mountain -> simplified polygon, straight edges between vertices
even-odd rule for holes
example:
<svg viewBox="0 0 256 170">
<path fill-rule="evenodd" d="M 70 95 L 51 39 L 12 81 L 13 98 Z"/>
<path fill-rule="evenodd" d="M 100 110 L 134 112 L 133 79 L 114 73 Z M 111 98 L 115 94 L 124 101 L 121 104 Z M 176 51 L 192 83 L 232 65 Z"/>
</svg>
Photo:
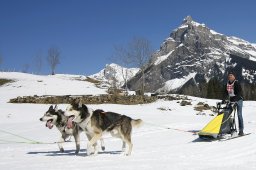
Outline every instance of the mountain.
<svg viewBox="0 0 256 170">
<path fill-rule="evenodd" d="M 51 104 L 19 104 L 7 103 L 10 99 L 18 96 L 45 95 L 90 95 L 97 96 L 105 92 L 105 90 L 95 88 L 94 84 L 85 81 L 86 77 L 81 75 L 59 75 L 41 76 L 29 74 L 19 73 L 0 72 L 0 79 L 6 79 L 14 81 L 0 86 L 0 151 L 0 170 L 61 170 L 70 169 L 113 170 L 117 169 L 128 170 L 142 170 L 165 169 L 169 170 L 192 169 L 200 170 L 207 169 L 211 170 L 215 169 L 222 170 L 255 170 L 256 166 L 255 162 L 256 154 L 255 130 L 256 126 L 255 113 L 256 101 L 245 101 L 243 109 L 244 117 L 245 132 L 253 134 L 228 141 L 212 142 L 202 142 L 196 134 L 197 130 L 201 130 L 206 124 L 214 118 L 211 110 L 196 111 L 195 107 L 202 106 L 201 104 L 212 106 L 216 105 L 217 100 L 208 99 L 188 96 L 184 97 L 185 101 L 191 101 L 191 105 L 181 106 L 181 100 L 161 100 L 148 104 L 125 105 L 121 104 L 91 104 L 86 106 L 93 110 L 100 109 L 121 114 L 126 115 L 134 119 L 141 119 L 145 122 L 141 128 L 132 128 L 132 138 L 133 146 L 132 155 L 128 157 L 123 154 L 121 140 L 104 133 L 103 138 L 107 149 L 91 156 L 87 156 L 86 147 L 88 140 L 84 132 L 80 134 L 81 144 L 81 149 L 79 154 L 75 154 L 75 142 L 72 136 L 63 144 L 64 152 L 59 151 L 58 145 L 61 134 L 55 126 L 51 129 L 45 127 L 46 123 L 38 120 L 47 112 Z M 68 106 L 67 104 L 59 104 L 57 108 L 65 111 Z"/>
<path fill-rule="evenodd" d="M 165 93 L 175 92 L 204 97 L 206 96 L 207 83 L 215 76 L 220 82 L 224 83 L 226 72 L 230 69 L 234 69 L 236 72 L 239 80 L 247 84 L 256 84 L 256 45 L 236 37 L 230 37 L 217 32 L 208 28 L 205 24 L 201 24 L 194 21 L 191 16 L 187 16 L 179 27 L 171 32 L 170 36 L 161 44 L 160 49 L 153 54 L 150 61 L 147 65 L 145 71 L 145 89 L 150 92 Z M 139 89 L 142 77 L 142 73 L 139 73 L 128 82 L 128 87 L 133 90 Z"/>
<path fill-rule="evenodd" d="M 140 70 L 137 68 L 125 68 L 120 66 L 120 65 L 112 63 L 113 64 L 106 64 L 105 68 L 100 71 L 101 72 L 88 76 L 101 82 L 101 87 L 109 87 L 113 85 L 114 84 L 118 87 L 120 87 L 124 85 L 125 81 L 125 79 L 129 80 L 130 78 L 135 76 L 135 74 Z"/>
</svg>

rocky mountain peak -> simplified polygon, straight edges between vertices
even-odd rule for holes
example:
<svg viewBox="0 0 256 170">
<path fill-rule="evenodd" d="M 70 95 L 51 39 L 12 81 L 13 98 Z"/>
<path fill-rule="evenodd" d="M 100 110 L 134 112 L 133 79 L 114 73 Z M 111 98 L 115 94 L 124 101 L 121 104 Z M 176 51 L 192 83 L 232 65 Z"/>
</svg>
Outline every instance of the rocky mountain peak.
<svg viewBox="0 0 256 170">
<path fill-rule="evenodd" d="M 255 45 L 239 38 L 226 36 L 215 31 L 209 28 L 204 24 L 200 24 L 193 20 L 191 16 L 187 16 L 179 27 L 171 32 L 170 36 L 164 40 L 159 49 L 152 57 L 145 74 L 146 86 L 146 90 L 153 92 L 169 93 L 170 92 L 178 92 L 183 89 L 187 82 L 191 82 L 187 86 L 198 88 L 202 83 L 206 83 L 213 77 L 217 77 L 222 80 L 223 80 L 228 67 L 236 67 L 242 81 L 247 82 L 256 83 L 256 49 Z M 140 80 L 143 78 L 137 74 L 129 83 L 130 88 L 136 90 L 140 87 Z M 250 63 L 250 68 L 245 60 L 247 60 L 251 62 L 255 69 L 254 70 Z M 246 77 L 241 75 L 247 75 Z"/>
<path fill-rule="evenodd" d="M 112 64 L 106 64 L 105 68 L 103 69 L 99 72 L 95 74 L 89 76 L 89 77 L 97 80 L 101 82 L 101 83 L 100 87 L 104 87 L 106 88 L 110 87 L 114 84 L 116 85 L 114 86 L 120 87 L 124 85 L 125 79 L 128 80 L 136 74 L 139 70 L 138 68 L 126 68 L 114 63 L 110 63 Z"/>
<path fill-rule="evenodd" d="M 183 23 L 181 24 L 188 24 L 192 23 L 193 20 L 191 16 L 187 16 L 183 19 Z"/>
</svg>

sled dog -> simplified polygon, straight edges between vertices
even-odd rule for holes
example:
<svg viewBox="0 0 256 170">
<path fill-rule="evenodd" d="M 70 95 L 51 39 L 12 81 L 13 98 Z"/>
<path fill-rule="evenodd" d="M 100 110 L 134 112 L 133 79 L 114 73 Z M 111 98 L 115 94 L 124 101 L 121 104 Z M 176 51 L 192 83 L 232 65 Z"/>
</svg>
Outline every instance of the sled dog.
<svg viewBox="0 0 256 170">
<path fill-rule="evenodd" d="M 78 104 L 75 102 L 68 106 L 65 112 L 65 116 L 69 116 L 68 124 L 74 122 L 78 124 L 86 133 L 88 137 L 89 141 L 87 145 L 87 155 L 89 155 L 93 152 L 92 147 L 98 140 L 102 137 L 103 133 L 108 132 L 114 137 L 120 138 L 123 142 L 122 149 L 126 155 L 130 155 L 132 150 L 133 145 L 131 139 L 132 127 L 138 127 L 142 124 L 142 120 L 140 119 L 135 120 L 127 116 L 112 112 L 105 112 L 99 109 L 94 111 L 85 105 L 80 103 Z M 98 149 L 94 147 L 94 154 L 98 154 Z M 127 146 L 128 144 L 128 150 Z"/>
<path fill-rule="evenodd" d="M 65 116 L 63 111 L 57 108 L 57 105 L 54 106 L 56 107 L 50 106 L 49 108 L 43 116 L 43 117 L 40 118 L 40 121 L 46 122 L 46 127 L 49 127 L 47 128 L 52 129 L 54 126 L 55 125 L 60 132 L 61 134 L 61 136 L 58 142 L 57 141 L 60 151 L 63 152 L 64 152 L 64 150 L 62 144 L 68 137 L 73 136 L 74 136 L 76 146 L 76 150 L 75 153 L 78 154 L 80 150 L 80 134 L 83 130 L 75 123 L 73 122 L 68 124 L 68 127 L 67 125 L 68 117 Z M 106 149 L 105 148 L 102 138 L 101 141 L 102 150 Z"/>
</svg>

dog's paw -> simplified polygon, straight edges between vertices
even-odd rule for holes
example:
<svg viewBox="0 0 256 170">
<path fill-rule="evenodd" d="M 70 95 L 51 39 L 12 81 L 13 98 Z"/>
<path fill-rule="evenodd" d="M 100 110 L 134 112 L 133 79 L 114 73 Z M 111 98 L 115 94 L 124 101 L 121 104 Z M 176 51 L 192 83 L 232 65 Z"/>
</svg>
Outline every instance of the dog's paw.
<svg viewBox="0 0 256 170">
<path fill-rule="evenodd" d="M 101 147 L 102 151 L 105 151 L 105 146 L 103 146 Z"/>
<path fill-rule="evenodd" d="M 98 153 L 96 150 L 93 155 L 95 156 L 99 154 Z"/>
<path fill-rule="evenodd" d="M 89 156 L 93 153 L 90 151 L 89 152 L 87 148 L 87 154 L 86 152 L 87 156 Z"/>
<path fill-rule="evenodd" d="M 91 152 L 87 152 L 86 155 L 89 156 L 91 155 Z"/>
<path fill-rule="evenodd" d="M 62 148 L 60 148 L 60 152 L 64 152 L 64 149 Z"/>
<path fill-rule="evenodd" d="M 127 153 L 123 153 L 124 156 L 130 156 L 132 154 Z"/>
<path fill-rule="evenodd" d="M 92 147 L 89 145 L 87 145 L 87 156 L 91 155 L 94 151 Z"/>
</svg>

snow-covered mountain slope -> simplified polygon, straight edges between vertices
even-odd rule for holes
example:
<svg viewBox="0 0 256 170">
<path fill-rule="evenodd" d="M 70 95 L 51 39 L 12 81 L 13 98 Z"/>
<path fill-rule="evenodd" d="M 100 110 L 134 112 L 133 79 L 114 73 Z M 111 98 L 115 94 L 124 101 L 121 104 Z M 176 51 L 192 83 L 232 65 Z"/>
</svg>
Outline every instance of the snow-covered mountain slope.
<svg viewBox="0 0 256 170">
<path fill-rule="evenodd" d="M 190 80 L 190 79 L 195 77 L 196 73 L 192 73 L 187 76 L 182 77 L 184 78 L 180 78 L 169 80 L 166 82 L 165 81 L 165 85 L 161 88 L 156 91 L 157 93 L 161 93 L 161 94 L 170 92 L 171 90 L 175 90 L 180 88 L 180 86 L 184 84 Z"/>
<path fill-rule="evenodd" d="M 11 98 L 20 95 L 40 95 L 46 91 L 48 95 L 53 94 L 58 94 L 67 95 L 72 93 L 79 94 L 83 93 L 97 95 L 103 91 L 86 82 L 74 80 L 82 78 L 79 76 L 60 75 L 52 76 L 40 76 L 18 73 L 0 73 L 0 78 L 16 79 L 15 84 L 11 83 L 0 87 L 0 156 L 0 169 L 25 170 L 46 170 L 83 169 L 94 170 L 98 169 L 111 170 L 115 169 L 130 170 L 145 170 L 166 169 L 179 170 L 181 169 L 212 170 L 216 169 L 221 170 L 245 169 L 250 170 L 256 169 L 256 154 L 255 131 L 256 127 L 255 114 L 256 101 L 245 101 L 243 109 L 245 132 L 251 132 L 251 135 L 223 142 L 201 142 L 197 140 L 199 137 L 192 132 L 202 129 L 213 117 L 210 110 L 204 112 L 205 114 L 197 115 L 198 112 L 194 110 L 194 106 L 199 102 L 203 102 L 213 106 L 216 104 L 217 100 L 211 100 L 187 96 L 193 105 L 181 106 L 179 102 L 175 100 L 171 101 L 160 100 L 150 104 L 128 105 L 105 104 L 97 105 L 87 105 L 93 109 L 101 109 L 115 112 L 127 115 L 135 119 L 141 118 L 145 124 L 139 129 L 134 128 L 132 133 L 133 149 L 131 157 L 123 156 L 121 151 L 122 143 L 120 139 L 114 138 L 107 134 L 103 136 L 106 148 L 105 152 L 101 151 L 98 155 L 88 157 L 86 154 L 87 139 L 84 133 L 81 134 L 81 151 L 76 157 L 75 153 L 75 145 L 73 137 L 70 141 L 63 144 L 65 151 L 64 153 L 59 152 L 56 142 L 59 140 L 60 134 L 56 127 L 50 130 L 39 119 L 48 109 L 50 105 L 40 104 L 19 104 L 5 103 Z M 65 110 L 68 105 L 62 104 L 59 109 Z M 159 108 L 169 108 L 165 110 Z M 43 89 L 40 83 L 43 83 Z"/>
<path fill-rule="evenodd" d="M 136 75 L 136 73 L 140 70 L 137 68 L 125 68 L 120 66 L 120 65 L 112 63 L 113 64 L 107 64 L 105 68 L 103 69 L 98 73 L 97 73 L 90 76 L 88 77 L 93 78 L 102 82 L 102 86 L 105 85 L 103 86 L 110 87 L 114 82 L 119 87 L 123 86 L 125 82 L 125 79 L 128 80 L 132 77 Z"/>
<path fill-rule="evenodd" d="M 227 40 L 232 43 L 227 45 L 227 49 L 229 49 L 230 51 L 234 51 L 238 50 L 237 51 L 242 53 L 246 55 L 249 55 L 249 60 L 256 61 L 256 45 L 244 40 L 233 36 L 229 37 L 227 37 Z"/>
<path fill-rule="evenodd" d="M 255 61 L 256 57 L 256 45 L 247 41 L 243 40 L 243 39 L 232 36 L 227 36 L 217 32 L 209 28 L 204 24 L 199 23 L 194 21 L 189 15 L 183 21 L 182 25 L 175 29 L 171 34 L 163 43 L 160 50 L 158 55 L 154 56 L 156 61 L 160 58 L 164 58 L 162 57 L 166 55 L 162 55 L 160 54 L 166 52 L 169 57 L 174 50 L 171 50 L 173 43 L 176 48 L 184 46 L 190 48 L 186 45 L 192 45 L 185 41 L 187 40 L 192 41 L 197 45 L 201 45 L 197 43 L 208 43 L 209 49 L 208 47 L 209 52 L 208 53 L 217 59 L 218 59 L 218 55 L 222 56 L 223 55 L 228 55 L 225 53 L 232 53 L 239 54 L 242 56 L 246 57 Z M 161 60 L 161 62 L 154 62 L 155 66 L 165 60 Z M 206 44 L 202 44 L 202 47 L 207 47 Z M 193 31 L 192 35 L 190 31 Z M 193 40 L 191 39 L 196 38 Z M 166 58 L 168 57 L 163 57 Z"/>
<path fill-rule="evenodd" d="M 234 69 L 241 81 L 248 83 L 256 83 L 256 48 L 255 44 L 250 43 L 242 39 L 236 37 L 223 35 L 209 28 L 204 24 L 197 23 L 189 16 L 184 19 L 182 23 L 178 28 L 173 30 L 170 35 L 161 45 L 159 50 L 154 53 L 149 63 L 145 73 L 146 86 L 145 89 L 151 92 L 160 91 L 164 88 L 166 92 L 174 91 L 178 92 L 184 86 L 186 82 L 182 80 L 192 74 L 195 76 L 190 78 L 196 83 L 192 84 L 188 85 L 195 87 L 194 91 L 197 91 L 196 87 L 202 83 L 208 82 L 213 77 L 217 77 L 223 80 L 224 75 L 230 68 Z M 130 80 L 128 84 L 131 89 L 135 90 L 139 88 L 142 77 L 142 73 L 138 73 L 138 75 Z M 168 82 L 180 82 L 174 86 L 170 86 Z M 243 76 L 245 74 L 250 76 Z"/>
<path fill-rule="evenodd" d="M 78 75 L 66 75 L 62 74 L 58 75 L 47 75 L 49 76 L 36 75 L 14 72 L 0 72 L 0 78 L 14 80 L 14 81 L 5 85 L 0 87 L 1 91 L 0 95 L 10 98 L 14 98 L 18 96 L 40 95 L 76 95 L 99 94 L 106 94 L 106 91 L 97 87 L 93 84 L 89 82 L 85 81 L 86 77 Z M 1 96 L 0 100 L 5 100 Z"/>
</svg>

